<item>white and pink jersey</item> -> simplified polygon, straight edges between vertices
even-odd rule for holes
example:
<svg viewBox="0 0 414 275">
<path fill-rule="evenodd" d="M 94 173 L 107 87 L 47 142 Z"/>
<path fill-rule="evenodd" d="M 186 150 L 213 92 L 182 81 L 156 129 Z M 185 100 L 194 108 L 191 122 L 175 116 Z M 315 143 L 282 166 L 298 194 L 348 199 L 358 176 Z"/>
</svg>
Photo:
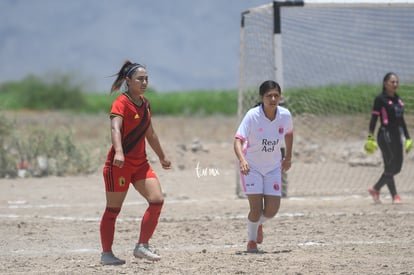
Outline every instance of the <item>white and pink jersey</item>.
<svg viewBox="0 0 414 275">
<path fill-rule="evenodd" d="M 280 167 L 282 155 L 280 150 L 284 143 L 284 138 L 285 134 L 293 132 L 293 125 L 291 113 L 285 108 L 278 105 L 277 110 L 276 117 L 272 122 L 265 116 L 262 105 L 260 105 L 249 110 L 243 119 L 236 133 L 235 138 L 241 139 L 244 142 L 243 147 L 243 152 L 248 163 L 249 163 L 250 169 L 254 169 L 264 175 L 273 170 Z"/>
</svg>

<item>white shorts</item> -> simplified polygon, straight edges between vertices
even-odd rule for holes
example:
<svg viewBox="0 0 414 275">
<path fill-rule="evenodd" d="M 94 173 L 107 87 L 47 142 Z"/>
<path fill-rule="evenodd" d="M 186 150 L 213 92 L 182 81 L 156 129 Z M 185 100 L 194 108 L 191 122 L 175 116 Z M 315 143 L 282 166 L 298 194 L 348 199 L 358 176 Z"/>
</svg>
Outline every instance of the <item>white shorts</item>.
<svg viewBox="0 0 414 275">
<path fill-rule="evenodd" d="M 246 195 L 253 194 L 260 194 L 277 196 L 281 196 L 282 188 L 282 184 L 281 167 L 263 175 L 259 172 L 255 170 L 250 170 L 249 174 L 245 175 L 241 174 L 241 182 L 243 190 Z"/>
</svg>

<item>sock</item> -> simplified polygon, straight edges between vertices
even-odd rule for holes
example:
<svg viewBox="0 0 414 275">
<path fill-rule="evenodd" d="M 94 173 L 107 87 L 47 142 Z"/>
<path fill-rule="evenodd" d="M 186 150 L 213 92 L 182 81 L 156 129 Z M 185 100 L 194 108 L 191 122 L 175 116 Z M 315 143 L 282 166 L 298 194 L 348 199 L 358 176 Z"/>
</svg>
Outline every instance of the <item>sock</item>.
<svg viewBox="0 0 414 275">
<path fill-rule="evenodd" d="M 160 202 L 156 203 L 149 203 L 149 207 L 146 210 L 142 219 L 141 226 L 140 234 L 139 238 L 138 243 L 148 243 L 153 234 L 158 223 L 158 221 L 161 211 L 163 204 L 163 202 Z"/>
<path fill-rule="evenodd" d="M 103 252 L 109 252 L 112 250 L 112 246 L 114 237 L 115 227 L 116 218 L 120 212 L 121 208 L 114 208 L 106 207 L 105 211 L 102 217 L 100 225 L 100 229 L 101 241 Z"/>
<path fill-rule="evenodd" d="M 259 220 L 259 224 L 263 224 L 268 220 L 272 218 L 265 217 L 262 213 L 261 216 Z"/>
<path fill-rule="evenodd" d="M 248 219 L 247 221 L 248 233 L 248 240 L 250 241 L 252 240 L 256 242 L 257 238 L 257 232 L 260 222 L 260 220 L 256 222 L 253 222 Z"/>
</svg>

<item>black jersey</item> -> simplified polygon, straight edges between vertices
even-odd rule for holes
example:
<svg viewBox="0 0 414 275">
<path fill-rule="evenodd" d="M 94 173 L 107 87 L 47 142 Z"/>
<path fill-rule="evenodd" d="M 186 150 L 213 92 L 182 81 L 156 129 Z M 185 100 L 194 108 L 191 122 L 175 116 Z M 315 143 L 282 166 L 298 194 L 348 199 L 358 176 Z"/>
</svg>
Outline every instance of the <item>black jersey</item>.
<svg viewBox="0 0 414 275">
<path fill-rule="evenodd" d="M 369 131 L 372 133 L 374 132 L 376 124 L 378 117 L 380 117 L 381 126 L 390 129 L 402 129 L 405 137 L 408 139 L 410 138 L 407 129 L 403 114 L 404 112 L 404 104 L 401 98 L 396 94 L 392 97 L 383 92 L 376 97 L 374 103 L 371 119 L 369 127 Z"/>
</svg>

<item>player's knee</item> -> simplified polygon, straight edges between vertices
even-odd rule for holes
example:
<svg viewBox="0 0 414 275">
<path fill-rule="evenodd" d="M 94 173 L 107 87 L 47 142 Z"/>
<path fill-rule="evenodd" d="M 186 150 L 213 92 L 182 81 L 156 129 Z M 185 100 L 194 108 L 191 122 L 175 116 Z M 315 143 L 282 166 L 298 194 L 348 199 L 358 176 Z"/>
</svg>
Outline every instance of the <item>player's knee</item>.
<svg viewBox="0 0 414 275">
<path fill-rule="evenodd" d="M 146 199 L 148 203 L 161 203 L 161 205 L 164 201 L 164 196 L 162 192 L 160 191 L 158 192 L 153 192 L 145 196 L 145 200 Z"/>
<path fill-rule="evenodd" d="M 263 214 L 266 218 L 273 218 L 278 212 L 279 208 L 279 204 L 272 206 L 269 207 L 269 206 L 264 209 Z"/>
<path fill-rule="evenodd" d="M 248 216 L 248 218 L 251 222 L 255 222 L 259 221 L 262 214 L 262 211 L 256 210 L 257 211 L 251 210 Z"/>
<path fill-rule="evenodd" d="M 395 169 L 394 171 L 394 175 L 396 175 L 400 173 L 401 171 L 402 165 L 398 165 Z"/>
<path fill-rule="evenodd" d="M 387 169 L 384 173 L 386 176 L 391 177 L 392 177 L 400 173 L 401 169 L 402 168 L 393 168 L 391 169 Z"/>
<path fill-rule="evenodd" d="M 279 209 L 275 209 L 273 210 L 269 210 L 264 212 L 263 215 L 267 218 L 272 218 L 277 214 L 278 210 Z"/>
</svg>

